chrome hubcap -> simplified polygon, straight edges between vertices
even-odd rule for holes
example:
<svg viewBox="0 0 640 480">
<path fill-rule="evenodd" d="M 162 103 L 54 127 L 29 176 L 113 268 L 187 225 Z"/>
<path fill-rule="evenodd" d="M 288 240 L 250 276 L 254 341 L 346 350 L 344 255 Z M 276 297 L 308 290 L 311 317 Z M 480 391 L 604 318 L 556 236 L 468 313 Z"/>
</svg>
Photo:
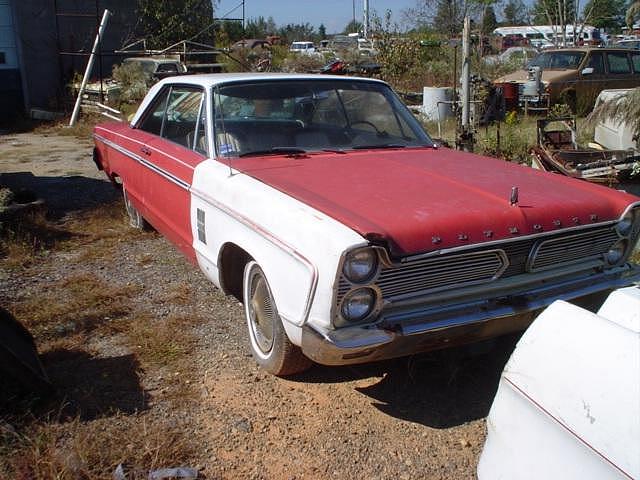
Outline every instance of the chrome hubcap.
<svg viewBox="0 0 640 480">
<path fill-rule="evenodd" d="M 274 334 L 274 326 L 275 316 L 270 294 L 265 280 L 261 274 L 257 273 L 253 275 L 250 302 L 250 322 L 253 335 L 257 345 L 263 353 L 267 353 L 273 348 Z"/>
</svg>

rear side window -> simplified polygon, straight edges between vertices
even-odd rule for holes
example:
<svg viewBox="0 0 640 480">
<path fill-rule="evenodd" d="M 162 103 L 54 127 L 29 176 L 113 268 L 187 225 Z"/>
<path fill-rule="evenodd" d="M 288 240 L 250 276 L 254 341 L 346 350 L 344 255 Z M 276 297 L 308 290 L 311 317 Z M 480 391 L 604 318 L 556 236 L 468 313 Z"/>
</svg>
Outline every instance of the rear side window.
<svg viewBox="0 0 640 480">
<path fill-rule="evenodd" d="M 187 86 L 175 86 L 170 88 L 166 88 L 160 92 L 144 117 L 138 128 L 204 154 L 206 154 L 207 148 L 205 121 L 204 94 L 201 89 Z"/>
<path fill-rule="evenodd" d="M 156 71 L 159 72 L 168 72 L 177 73 L 178 71 L 176 64 L 168 63 L 164 64 L 159 64 Z"/>
<path fill-rule="evenodd" d="M 173 87 L 169 96 L 162 133 L 162 137 L 191 149 L 194 147 L 194 142 L 200 142 L 195 137 L 198 132 L 197 126 L 203 103 L 203 93 L 200 89 L 188 87 Z"/>
<path fill-rule="evenodd" d="M 159 94 L 144 117 L 138 128 L 149 133 L 160 136 L 162 130 L 162 126 L 166 109 L 167 101 L 170 90 L 169 88 L 164 88 Z"/>
<path fill-rule="evenodd" d="M 590 67 L 594 69 L 594 73 L 599 73 L 597 74 L 605 73 L 604 66 L 603 52 L 592 52 L 588 60 L 586 67 Z"/>
<path fill-rule="evenodd" d="M 609 73 L 614 74 L 624 74 L 631 73 L 631 65 L 630 67 L 628 56 L 626 52 L 607 52 L 607 58 L 609 70 Z"/>
<path fill-rule="evenodd" d="M 640 52 L 636 52 L 638 53 L 632 53 L 631 56 L 634 72 L 640 74 Z"/>
</svg>

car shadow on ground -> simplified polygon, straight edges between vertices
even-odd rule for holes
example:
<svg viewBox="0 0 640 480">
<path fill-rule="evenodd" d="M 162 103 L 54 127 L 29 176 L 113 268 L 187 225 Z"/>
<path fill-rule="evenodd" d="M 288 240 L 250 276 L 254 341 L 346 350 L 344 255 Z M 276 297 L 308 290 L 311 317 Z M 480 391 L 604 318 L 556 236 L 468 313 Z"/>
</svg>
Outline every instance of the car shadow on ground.
<svg viewBox="0 0 640 480">
<path fill-rule="evenodd" d="M 48 215 L 53 218 L 59 218 L 70 212 L 93 208 L 118 198 L 120 194 L 109 181 L 96 179 L 78 175 L 57 177 L 51 176 L 36 176 L 29 172 L 18 172 L 14 173 L 0 173 L 0 186 L 4 186 L 19 194 L 26 192 L 36 198 L 44 200 Z"/>
<path fill-rule="evenodd" d="M 141 367 L 133 354 L 110 357 L 94 357 L 85 351 L 76 350 L 59 349 L 44 353 L 40 357 L 54 390 L 50 395 L 40 397 L 17 386 L 0 391 L 0 413 L 15 415 L 23 413 L 53 415 L 61 422 L 76 418 L 88 420 L 120 414 L 132 414 L 148 409 L 149 395 L 141 385 L 140 376 Z"/>
<path fill-rule="evenodd" d="M 57 398 L 62 402 L 61 417 L 77 417 L 83 420 L 88 420 L 120 413 L 131 414 L 148 409 L 149 395 L 141 385 L 140 376 L 141 367 L 133 354 L 110 357 L 95 357 L 84 351 L 60 349 L 48 352 L 41 356 L 44 366 L 57 393 Z"/>
<path fill-rule="evenodd" d="M 488 413 L 498 386 L 500 375 L 521 334 L 507 336 L 472 346 L 452 348 L 409 357 L 371 364 L 337 367 L 316 366 L 309 371 L 294 378 L 295 381 L 320 383 L 344 382 L 373 377 L 382 377 L 377 383 L 364 387 L 356 387 L 357 391 L 371 398 L 373 407 L 393 417 L 439 429 L 448 428 L 486 417 Z"/>
</svg>

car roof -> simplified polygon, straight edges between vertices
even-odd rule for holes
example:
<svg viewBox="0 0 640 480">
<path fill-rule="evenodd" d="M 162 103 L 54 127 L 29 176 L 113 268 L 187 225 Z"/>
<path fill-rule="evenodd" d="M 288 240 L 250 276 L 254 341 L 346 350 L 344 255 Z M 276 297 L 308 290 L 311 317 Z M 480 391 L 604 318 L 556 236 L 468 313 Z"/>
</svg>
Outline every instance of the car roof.
<svg viewBox="0 0 640 480">
<path fill-rule="evenodd" d="M 143 61 L 159 63 L 178 63 L 179 61 L 178 59 L 170 58 L 145 57 L 144 57 L 128 57 L 123 60 L 123 62 L 130 61 Z"/>
<path fill-rule="evenodd" d="M 351 81 L 355 80 L 382 83 L 386 83 L 380 80 L 368 78 L 320 74 L 302 74 L 280 73 L 243 72 L 237 73 L 223 73 L 201 74 L 166 78 L 155 85 L 178 84 L 188 84 L 201 86 L 207 88 L 226 83 L 241 81 L 282 80 L 318 80 Z"/>
<path fill-rule="evenodd" d="M 162 80 L 153 85 L 144 99 L 131 121 L 131 125 L 135 125 L 161 89 L 166 85 L 191 85 L 209 89 L 218 85 L 243 81 L 289 80 L 342 81 L 340 82 L 357 81 L 362 81 L 387 85 L 386 82 L 376 79 L 357 77 L 319 74 L 264 73 L 250 72 L 239 72 L 237 73 L 220 73 L 189 75 L 169 77 Z"/>
<path fill-rule="evenodd" d="M 570 52 L 573 51 L 578 52 L 601 51 L 619 51 L 623 52 L 628 51 L 628 49 L 612 47 L 604 47 L 584 46 L 579 47 L 557 48 L 551 49 L 547 49 L 540 53 Z"/>
</svg>

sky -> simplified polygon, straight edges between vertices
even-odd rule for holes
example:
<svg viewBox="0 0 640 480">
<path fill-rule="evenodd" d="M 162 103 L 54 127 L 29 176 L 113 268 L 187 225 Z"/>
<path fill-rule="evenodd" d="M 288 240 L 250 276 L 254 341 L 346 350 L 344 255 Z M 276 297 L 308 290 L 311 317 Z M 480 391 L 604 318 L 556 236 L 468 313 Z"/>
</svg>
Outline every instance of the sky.
<svg viewBox="0 0 640 480">
<path fill-rule="evenodd" d="M 272 16 L 279 27 L 291 23 L 309 23 L 317 29 L 320 24 L 324 24 L 328 33 L 340 33 L 353 17 L 353 5 L 355 1 L 356 19 L 362 23 L 363 7 L 363 0 L 245 0 L 245 19 Z M 416 0 L 369 0 L 369 8 L 382 16 L 387 9 L 392 11 L 394 21 L 400 21 L 402 10 L 416 5 Z M 242 0 L 221 0 L 216 7 L 216 17 L 242 18 Z"/>
</svg>

